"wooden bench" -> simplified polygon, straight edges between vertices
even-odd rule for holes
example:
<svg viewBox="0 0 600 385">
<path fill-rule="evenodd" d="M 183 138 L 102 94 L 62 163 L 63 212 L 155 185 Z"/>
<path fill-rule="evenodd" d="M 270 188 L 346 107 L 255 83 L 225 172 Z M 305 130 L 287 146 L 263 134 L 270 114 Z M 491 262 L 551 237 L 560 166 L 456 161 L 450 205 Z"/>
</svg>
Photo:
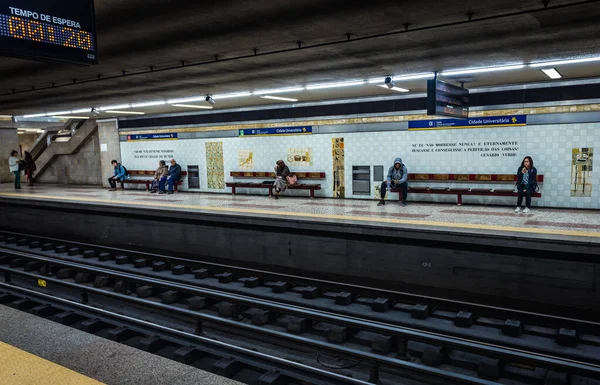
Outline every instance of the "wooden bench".
<svg viewBox="0 0 600 385">
<path fill-rule="evenodd" d="M 127 170 L 130 178 L 122 181 L 120 181 L 122 190 L 125 184 L 146 184 L 146 190 L 150 190 L 151 185 L 154 178 L 155 171 L 151 170 Z M 183 180 L 187 175 L 187 171 L 182 171 L 180 180 L 174 184 L 174 190 L 178 192 L 178 186 L 181 186 L 183 184 Z M 136 180 L 131 178 L 136 177 Z M 145 179 L 141 179 L 142 176 Z"/>
<path fill-rule="evenodd" d="M 517 181 L 517 176 L 513 174 L 409 174 L 408 178 L 408 182 L 455 183 L 468 184 L 472 183 L 476 185 L 479 184 L 510 184 L 514 185 Z M 412 194 L 426 194 L 457 195 L 457 204 L 462 206 L 462 198 L 464 195 L 473 196 L 492 196 L 517 197 L 518 193 L 514 192 L 514 188 L 510 189 L 481 188 L 465 187 L 435 187 L 423 186 L 409 187 L 408 192 Z M 537 178 L 538 184 L 542 184 L 544 180 L 544 176 L 538 173 Z M 533 192 L 532 197 L 541 198 L 541 192 Z M 402 193 L 400 188 L 392 188 L 391 192 Z M 402 198 L 401 194 L 399 194 L 399 202 Z"/>
<path fill-rule="evenodd" d="M 271 179 L 275 180 L 275 172 L 255 172 L 233 171 L 229 173 L 232 178 L 261 179 L 265 180 L 267 179 Z M 273 183 L 269 184 L 250 182 L 227 182 L 226 186 L 231 188 L 234 196 L 237 188 L 259 188 L 268 189 L 269 196 L 272 196 Z M 325 172 L 291 172 L 297 176 L 298 181 L 303 180 L 320 180 L 325 179 L 326 175 Z M 314 190 L 321 190 L 321 184 L 308 184 L 299 182 L 296 185 L 288 186 L 288 189 L 295 190 L 310 190 L 310 198 L 314 198 Z"/>
</svg>

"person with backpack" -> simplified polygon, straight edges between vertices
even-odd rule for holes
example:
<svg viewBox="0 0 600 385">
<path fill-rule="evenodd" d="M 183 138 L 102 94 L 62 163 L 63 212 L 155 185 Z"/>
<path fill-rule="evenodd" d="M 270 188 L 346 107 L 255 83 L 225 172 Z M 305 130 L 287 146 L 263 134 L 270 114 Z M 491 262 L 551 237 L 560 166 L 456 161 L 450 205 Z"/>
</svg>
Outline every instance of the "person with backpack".
<svg viewBox="0 0 600 385">
<path fill-rule="evenodd" d="M 16 189 L 20 189 L 21 188 L 20 183 L 21 169 L 20 171 L 20 161 L 18 157 L 18 152 L 15 150 L 13 150 L 10 155 L 8 162 L 9 162 L 9 166 L 10 172 L 12 172 L 15 176 L 14 188 Z"/>
<path fill-rule="evenodd" d="M 37 170 L 36 165 L 31 154 L 27 151 L 24 152 L 25 157 L 24 162 L 25 160 L 25 167 L 24 171 L 27 178 L 28 184 L 29 186 L 33 186 L 34 182 L 33 177 L 34 179 L 34 172 Z"/>
<path fill-rule="evenodd" d="M 128 174 L 126 168 L 120 164 L 117 160 L 112 160 L 111 163 L 113 165 L 114 169 L 114 174 L 110 179 L 109 177 L 108 181 L 111 187 L 108 191 L 117 191 L 117 187 L 115 183 L 124 181 L 128 176 Z"/>
<path fill-rule="evenodd" d="M 408 187 L 407 181 L 408 177 L 407 167 L 402 163 L 402 159 L 398 157 L 394 160 L 394 165 L 390 167 L 388 171 L 387 180 L 381 183 L 380 190 L 381 199 L 377 206 L 385 206 L 385 197 L 387 189 L 396 188 L 400 188 L 402 196 L 402 206 L 406 206 Z"/>
</svg>

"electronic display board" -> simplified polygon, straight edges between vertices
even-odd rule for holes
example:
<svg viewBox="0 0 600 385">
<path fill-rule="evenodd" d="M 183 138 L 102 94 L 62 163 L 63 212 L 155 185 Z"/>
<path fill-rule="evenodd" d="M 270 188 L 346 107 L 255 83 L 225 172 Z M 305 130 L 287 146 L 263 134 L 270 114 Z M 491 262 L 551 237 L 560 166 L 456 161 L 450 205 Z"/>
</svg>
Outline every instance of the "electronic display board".
<svg viewBox="0 0 600 385">
<path fill-rule="evenodd" d="M 469 111 L 469 93 L 468 89 L 460 87 L 434 79 L 427 81 L 427 115 L 447 116 L 461 118 L 467 118 Z"/>
<path fill-rule="evenodd" d="M 0 0 L 0 55 L 32 59 L 60 61 L 89 65 L 98 63 L 98 56 L 96 39 L 94 9 L 93 0 L 62 0 L 58 1 L 40 0 Z"/>
</svg>

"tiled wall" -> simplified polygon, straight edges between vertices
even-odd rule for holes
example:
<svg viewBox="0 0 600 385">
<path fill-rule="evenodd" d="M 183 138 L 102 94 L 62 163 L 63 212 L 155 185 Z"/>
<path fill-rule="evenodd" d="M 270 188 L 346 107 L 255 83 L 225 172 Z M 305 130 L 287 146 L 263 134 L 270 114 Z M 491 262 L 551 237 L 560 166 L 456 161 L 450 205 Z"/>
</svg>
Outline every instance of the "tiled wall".
<svg viewBox="0 0 600 385">
<path fill-rule="evenodd" d="M 238 150 L 253 150 L 254 171 L 271 171 L 277 159 L 286 159 L 288 148 L 312 148 L 313 164 L 295 171 L 325 171 L 328 178 L 322 182 L 322 189 L 316 196 L 330 197 L 333 190 L 332 138 L 344 138 L 346 197 L 365 199 L 364 195 L 352 195 L 352 166 L 384 165 L 386 172 L 396 156 L 401 156 L 410 173 L 483 173 L 510 174 L 515 173 L 523 157 L 529 155 L 533 157 L 539 173 L 545 175 L 541 199 L 533 199 L 539 206 L 583 208 L 600 208 L 600 170 L 592 174 L 592 197 L 570 197 L 571 151 L 573 147 L 600 147 L 600 123 L 585 123 L 581 124 L 561 124 L 519 127 L 425 131 L 362 132 L 338 134 L 272 137 L 257 137 L 182 140 L 176 141 L 121 142 L 123 164 L 130 169 L 155 169 L 158 159 L 134 158 L 134 150 L 173 149 L 175 157 L 185 170 L 186 165 L 199 165 L 200 170 L 201 188 L 197 191 L 228 192 L 228 189 L 210 190 L 207 185 L 205 142 L 223 142 L 225 180 L 230 182 L 229 171 L 238 170 Z M 413 144 L 460 142 L 505 141 L 519 141 L 519 150 L 516 157 L 482 157 L 480 153 L 412 153 Z M 464 203 L 513 204 L 514 198 L 464 197 Z M 456 198 L 452 196 L 414 195 L 408 199 L 418 200 L 454 202 Z M 288 191 L 294 195 L 308 195 L 302 191 Z M 376 183 L 372 183 L 373 196 Z M 397 198 L 395 193 L 389 199 Z M 255 194 L 259 191 L 247 191 Z"/>
</svg>

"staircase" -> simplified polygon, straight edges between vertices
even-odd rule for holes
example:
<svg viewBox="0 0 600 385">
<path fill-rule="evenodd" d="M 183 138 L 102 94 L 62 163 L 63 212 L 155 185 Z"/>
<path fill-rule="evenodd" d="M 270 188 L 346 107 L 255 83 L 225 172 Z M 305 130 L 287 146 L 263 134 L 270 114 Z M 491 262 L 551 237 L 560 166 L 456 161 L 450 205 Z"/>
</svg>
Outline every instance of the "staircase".
<svg viewBox="0 0 600 385">
<path fill-rule="evenodd" d="M 77 152 L 97 130 L 97 123 L 93 118 L 88 120 L 82 121 L 74 135 L 67 141 L 54 141 L 48 146 L 40 151 L 36 152 L 37 158 L 34 156 L 37 169 L 34 179 L 37 179 L 52 162 L 55 157 L 62 155 L 70 155 Z M 39 146 L 43 147 L 42 142 Z"/>
</svg>

